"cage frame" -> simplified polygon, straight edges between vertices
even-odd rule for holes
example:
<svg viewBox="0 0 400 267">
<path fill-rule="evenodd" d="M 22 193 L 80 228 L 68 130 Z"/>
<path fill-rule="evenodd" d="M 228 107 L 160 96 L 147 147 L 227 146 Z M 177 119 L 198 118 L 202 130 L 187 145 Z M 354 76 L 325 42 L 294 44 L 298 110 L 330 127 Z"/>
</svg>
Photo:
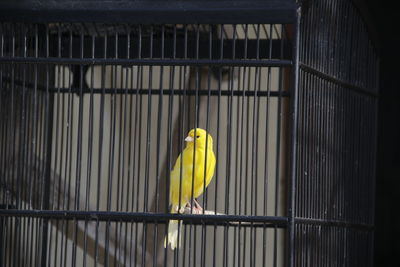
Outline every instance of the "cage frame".
<svg viewBox="0 0 400 267">
<path fill-rule="evenodd" d="M 266 1 L 236 1 L 234 6 L 228 1 L 205 0 L 208 5 L 204 6 L 204 1 L 192 0 L 184 1 L 123 1 L 112 3 L 101 3 L 101 8 L 96 8 L 89 2 L 82 1 L 60 2 L 50 2 L 43 4 L 38 1 L 31 1 L 27 3 L 16 3 L 12 1 L 6 1 L 0 4 L 0 22 L 50 23 L 56 21 L 60 21 L 68 23 L 91 23 L 102 22 L 144 24 L 242 24 L 293 24 L 295 31 L 292 48 L 292 60 L 269 60 L 246 62 L 242 60 L 202 60 L 173 60 L 173 64 L 178 66 L 191 65 L 239 66 L 292 67 L 293 83 L 288 92 L 290 98 L 290 123 L 289 127 L 290 137 L 289 148 L 290 152 L 289 167 L 288 202 L 287 216 L 283 217 L 275 216 L 250 216 L 219 215 L 157 214 L 113 212 L 111 216 L 108 212 L 74 211 L 43 211 L 0 210 L 0 216 L 17 216 L 43 218 L 55 218 L 71 220 L 95 219 L 99 221 L 106 221 L 113 218 L 124 221 L 161 221 L 173 218 L 200 222 L 206 219 L 215 223 L 219 221 L 225 223 L 231 221 L 253 223 L 259 222 L 270 223 L 276 227 L 283 227 L 287 229 L 288 244 L 285 253 L 288 257 L 287 261 L 289 267 L 295 266 L 295 220 L 294 215 L 295 193 L 294 180 L 296 176 L 296 167 L 297 109 L 297 103 L 299 56 L 299 42 L 300 34 L 299 27 L 301 15 L 301 7 L 293 1 L 270 0 Z M 114 59 L 66 59 L 27 58 L 1 57 L 0 63 L 16 63 L 20 62 L 36 64 L 56 63 L 61 64 L 82 64 L 85 60 L 88 65 L 95 63 L 103 64 L 128 65 L 155 65 L 168 66 L 172 62 L 163 60 L 152 60 Z M 43 250 L 42 259 L 45 259 L 47 250 Z M 45 237 L 43 242 L 47 242 Z"/>
<path fill-rule="evenodd" d="M 173 218 L 200 222 L 205 219 L 224 222 L 228 221 L 255 222 L 262 222 L 285 228 L 287 232 L 286 260 L 289 267 L 296 266 L 296 227 L 298 223 L 337 226 L 345 226 L 373 230 L 373 225 L 335 221 L 331 220 L 323 221 L 315 219 L 297 218 L 295 209 L 296 193 L 298 123 L 299 109 L 299 70 L 308 66 L 302 66 L 299 58 L 301 34 L 300 29 L 302 8 L 301 4 L 288 1 L 271 0 L 267 1 L 239 1 L 234 5 L 230 5 L 228 1 L 206 1 L 208 6 L 204 7 L 204 1 L 186 1 L 161 2 L 155 1 L 121 1 L 117 6 L 111 3 L 102 3 L 102 8 L 98 9 L 93 7 L 90 3 L 80 2 L 73 5 L 69 3 L 55 2 L 44 8 L 40 2 L 20 3 L 15 4 L 10 1 L 6 1 L 0 4 L 0 21 L 47 23 L 55 21 L 76 22 L 102 22 L 148 24 L 208 24 L 273 23 L 292 24 L 294 28 L 294 36 L 292 46 L 292 60 L 284 61 L 278 61 L 270 60 L 262 62 L 247 62 L 248 66 L 291 67 L 293 83 L 289 90 L 290 104 L 289 148 L 288 199 L 287 216 L 278 217 L 260 216 L 253 218 L 244 216 L 220 215 L 193 215 L 181 214 L 177 215 L 167 214 L 162 215 L 114 212 L 112 216 L 121 220 L 156 221 L 168 220 Z M 21 59 L 1 57 L 0 63 L 16 63 L 21 62 L 39 64 L 43 63 L 76 64 L 81 64 L 86 60 L 88 65 L 95 63 L 102 64 L 128 65 L 133 63 L 139 65 L 170 65 L 172 61 L 158 60 L 138 60 L 126 59 L 110 60 L 72 59 L 59 61 L 55 59 Z M 4 209 L 0 211 L 0 216 L 46 217 L 50 215 L 54 218 L 71 219 L 95 219 L 107 221 L 110 217 L 105 213 L 97 212 L 73 211 L 64 212 L 52 211 L 16 211 Z M 218 61 L 214 60 L 176 60 L 172 63 L 178 65 L 195 65 L 235 66 L 239 64 L 243 66 L 243 60 L 222 60 Z M 338 83 L 343 82 L 326 74 L 325 79 L 333 80 Z M 370 92 L 361 92 L 377 98 L 378 93 Z M 361 91 L 349 83 L 344 86 Z M 87 16 L 88 9 L 91 15 Z M 323 76 L 323 72 L 317 74 Z M 109 10 L 104 12 L 103 8 Z"/>
</svg>

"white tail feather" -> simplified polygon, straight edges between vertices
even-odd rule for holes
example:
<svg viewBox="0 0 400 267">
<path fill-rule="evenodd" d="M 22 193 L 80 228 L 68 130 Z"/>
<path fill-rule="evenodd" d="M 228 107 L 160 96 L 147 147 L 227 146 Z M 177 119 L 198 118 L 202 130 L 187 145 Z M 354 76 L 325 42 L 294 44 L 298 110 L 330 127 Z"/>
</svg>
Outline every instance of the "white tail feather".
<svg viewBox="0 0 400 267">
<path fill-rule="evenodd" d="M 167 245 L 169 245 L 171 246 L 171 249 L 179 248 L 181 243 L 181 234 L 179 234 L 179 232 L 182 226 L 182 222 L 177 220 L 172 220 L 169 222 L 168 231 L 168 238 L 166 237 L 164 241 L 164 246 L 166 249 Z M 168 240 L 168 244 L 167 243 L 167 238 Z M 178 239 L 179 237 L 179 241 Z"/>
</svg>

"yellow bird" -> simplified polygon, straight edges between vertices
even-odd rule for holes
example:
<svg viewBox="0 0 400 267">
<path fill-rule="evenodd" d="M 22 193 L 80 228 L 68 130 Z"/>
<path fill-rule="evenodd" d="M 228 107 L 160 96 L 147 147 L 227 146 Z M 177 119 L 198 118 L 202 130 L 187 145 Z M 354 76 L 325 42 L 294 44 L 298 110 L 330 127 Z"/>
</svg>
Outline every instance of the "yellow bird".
<svg viewBox="0 0 400 267">
<path fill-rule="evenodd" d="M 173 169 L 171 172 L 170 191 L 170 213 L 183 213 L 185 207 L 191 203 L 192 198 L 197 210 L 202 209 L 195 199 L 203 193 L 204 188 L 208 186 L 214 174 L 216 159 L 213 150 L 213 143 L 211 135 L 201 128 L 191 129 L 184 141 L 188 142 L 186 147 L 177 159 Z M 168 228 L 168 239 L 165 237 L 164 248 L 170 243 L 171 249 L 179 248 L 180 244 L 180 239 L 178 242 L 178 234 L 182 224 L 175 220 L 170 220 Z"/>
</svg>

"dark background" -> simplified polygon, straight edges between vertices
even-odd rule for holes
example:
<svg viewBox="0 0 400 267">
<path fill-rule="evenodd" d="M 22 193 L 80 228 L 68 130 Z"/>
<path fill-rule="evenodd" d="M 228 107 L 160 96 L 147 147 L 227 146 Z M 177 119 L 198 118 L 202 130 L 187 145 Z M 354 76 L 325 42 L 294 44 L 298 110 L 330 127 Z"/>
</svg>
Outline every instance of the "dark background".
<svg viewBox="0 0 400 267">
<path fill-rule="evenodd" d="M 400 45 L 398 41 L 400 36 L 398 27 L 400 18 L 400 13 L 395 7 L 395 2 L 367 0 L 368 10 L 378 38 L 378 47 L 381 59 L 380 70 L 380 83 L 379 116 L 377 168 L 376 192 L 375 235 L 375 266 L 379 267 L 392 266 L 400 266 L 400 178 L 400 80 Z"/>
</svg>

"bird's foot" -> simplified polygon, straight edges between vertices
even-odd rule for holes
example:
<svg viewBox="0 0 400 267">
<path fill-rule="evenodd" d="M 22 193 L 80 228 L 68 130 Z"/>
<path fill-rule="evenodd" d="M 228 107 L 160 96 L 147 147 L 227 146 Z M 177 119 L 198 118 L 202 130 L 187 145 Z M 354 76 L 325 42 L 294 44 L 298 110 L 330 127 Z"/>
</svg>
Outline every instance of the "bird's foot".
<svg viewBox="0 0 400 267">
<path fill-rule="evenodd" d="M 192 214 L 203 214 L 203 209 L 195 199 L 193 199 L 194 204 L 193 207 L 192 207 L 190 202 L 188 202 L 186 206 L 190 209 Z"/>
<path fill-rule="evenodd" d="M 193 199 L 195 207 L 202 210 L 202 207 L 201 206 L 196 199 Z"/>
<path fill-rule="evenodd" d="M 193 211 L 192 213 L 197 214 L 201 214 L 203 213 L 203 209 L 196 199 L 193 199 L 194 204 Z"/>
<path fill-rule="evenodd" d="M 200 207 L 201 208 L 193 207 L 192 210 L 192 214 L 203 214 L 203 209 Z"/>
</svg>

